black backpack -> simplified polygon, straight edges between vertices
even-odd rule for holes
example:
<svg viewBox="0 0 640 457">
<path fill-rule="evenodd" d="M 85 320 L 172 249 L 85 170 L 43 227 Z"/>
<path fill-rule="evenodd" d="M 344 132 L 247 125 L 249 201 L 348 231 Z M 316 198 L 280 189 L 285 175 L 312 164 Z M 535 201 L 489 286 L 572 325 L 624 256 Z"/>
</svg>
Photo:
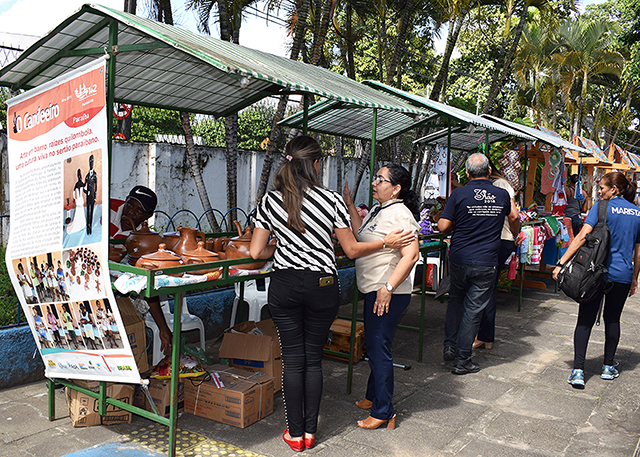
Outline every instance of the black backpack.
<svg viewBox="0 0 640 457">
<path fill-rule="evenodd" d="M 586 235 L 584 244 L 579 248 L 575 254 L 562 268 L 558 275 L 558 283 L 560 288 L 565 294 L 579 303 L 583 303 L 593 300 L 597 295 L 610 290 L 611 284 L 606 278 L 607 271 L 606 264 L 610 249 L 610 234 L 607 223 L 608 200 L 601 200 L 598 204 L 598 221 L 592 232 Z"/>
</svg>

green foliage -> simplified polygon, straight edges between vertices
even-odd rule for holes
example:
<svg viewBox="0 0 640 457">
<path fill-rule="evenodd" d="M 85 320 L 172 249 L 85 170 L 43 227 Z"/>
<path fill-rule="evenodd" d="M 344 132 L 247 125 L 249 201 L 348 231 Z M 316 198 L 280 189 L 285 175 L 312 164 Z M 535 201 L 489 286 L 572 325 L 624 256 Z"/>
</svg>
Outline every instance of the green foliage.
<svg viewBox="0 0 640 457">
<path fill-rule="evenodd" d="M 11 325 L 17 323 L 17 315 L 20 304 L 12 284 L 10 280 L 5 261 L 5 249 L 0 249 L 0 326 Z M 21 322 L 26 321 L 21 310 Z"/>
<path fill-rule="evenodd" d="M 6 104 L 6 100 L 10 98 L 9 91 L 6 87 L 0 87 L 0 125 L 8 131 L 9 127 L 8 123 L 7 114 L 8 109 Z"/>
<path fill-rule="evenodd" d="M 275 114 L 275 107 L 267 103 L 258 103 L 240 112 L 238 116 L 238 148 L 248 150 L 261 150 L 261 145 L 264 139 L 269 137 Z M 203 137 L 207 146 L 223 148 L 226 146 L 225 137 L 224 119 L 204 119 L 196 124 L 193 128 L 194 134 Z"/>
<path fill-rule="evenodd" d="M 155 134 L 178 135 L 184 135 L 180 118 L 179 112 L 157 108 L 153 108 L 138 106 L 134 106 L 132 112 L 131 141 L 150 142 L 155 142 Z M 114 117 L 113 124 L 114 130 L 117 121 Z"/>
</svg>

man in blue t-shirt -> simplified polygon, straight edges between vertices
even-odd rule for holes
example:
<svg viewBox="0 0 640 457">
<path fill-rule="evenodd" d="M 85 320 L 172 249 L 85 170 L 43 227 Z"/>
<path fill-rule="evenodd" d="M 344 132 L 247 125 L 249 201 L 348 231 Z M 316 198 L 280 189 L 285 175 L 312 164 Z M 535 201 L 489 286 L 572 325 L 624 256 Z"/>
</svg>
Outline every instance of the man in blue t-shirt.
<svg viewBox="0 0 640 457">
<path fill-rule="evenodd" d="M 446 316 L 444 350 L 444 361 L 454 361 L 452 373 L 461 375 L 478 372 L 480 367 L 471 361 L 472 345 L 477 333 L 483 310 L 489 302 L 498 270 L 498 255 L 500 244 L 500 237 L 506 216 L 515 237 L 519 231 L 519 214 L 507 191 L 493 185 L 489 179 L 491 171 L 488 159 L 485 155 L 477 153 L 470 156 L 466 162 L 466 172 L 470 181 L 466 186 L 454 189 L 439 219 L 438 227 L 441 232 L 448 233 L 453 231 L 449 256 L 450 270 L 450 290 Z"/>
</svg>

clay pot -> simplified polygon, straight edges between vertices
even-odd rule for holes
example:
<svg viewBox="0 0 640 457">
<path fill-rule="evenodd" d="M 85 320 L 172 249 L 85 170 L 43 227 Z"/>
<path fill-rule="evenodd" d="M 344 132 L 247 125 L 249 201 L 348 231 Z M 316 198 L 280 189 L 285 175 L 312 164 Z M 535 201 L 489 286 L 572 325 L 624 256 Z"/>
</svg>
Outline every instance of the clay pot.
<svg viewBox="0 0 640 457">
<path fill-rule="evenodd" d="M 130 257 L 129 262 L 131 265 L 135 265 L 138 259 L 144 255 L 156 252 L 163 241 L 163 236 L 150 230 L 146 221 L 144 221 L 140 230 L 138 231 L 133 230 L 127 238 L 125 244 Z"/>
<path fill-rule="evenodd" d="M 181 256 L 182 254 L 187 252 L 196 250 L 198 246 L 199 241 L 205 242 L 205 237 L 204 233 L 193 228 L 178 226 L 177 231 L 181 234 L 179 239 L 173 248 L 173 252 Z"/>
<path fill-rule="evenodd" d="M 250 227 L 247 227 L 243 234 L 242 228 L 238 221 L 234 221 L 239 237 L 231 239 L 226 247 L 225 251 L 227 259 L 233 259 L 251 257 L 249 250 L 252 235 Z M 266 263 L 264 260 L 256 262 L 238 265 L 233 265 L 234 268 L 251 270 L 258 269 Z"/>
<path fill-rule="evenodd" d="M 148 269 L 160 269 L 184 265 L 184 263 L 180 256 L 170 251 L 166 250 L 166 245 L 162 242 L 159 246 L 157 251 L 152 253 L 142 255 L 137 261 L 135 265 L 136 267 Z M 171 276 L 182 276 L 184 273 L 175 273 Z"/>
<path fill-rule="evenodd" d="M 219 253 L 224 251 L 229 241 L 229 238 L 220 237 L 216 238 L 211 238 L 205 241 L 205 248 L 210 251 Z"/>
<path fill-rule="evenodd" d="M 164 233 L 163 236 L 163 240 L 166 245 L 168 250 L 175 252 L 174 249 L 175 245 L 177 244 L 180 239 L 180 235 L 179 232 L 171 232 L 169 233 Z"/>
<path fill-rule="evenodd" d="M 126 247 L 125 245 L 111 245 L 110 243 L 109 248 L 109 260 L 118 263 L 123 259 L 127 252 Z"/>
<path fill-rule="evenodd" d="M 192 264 L 205 263 L 212 262 L 220 260 L 218 254 L 214 252 L 209 251 L 205 249 L 205 244 L 203 241 L 199 241 L 196 249 L 192 251 L 188 251 L 182 254 L 181 256 L 185 264 Z M 200 270 L 195 270 L 188 273 L 197 274 L 204 274 L 217 271 L 221 268 L 212 268 L 214 269 Z"/>
</svg>

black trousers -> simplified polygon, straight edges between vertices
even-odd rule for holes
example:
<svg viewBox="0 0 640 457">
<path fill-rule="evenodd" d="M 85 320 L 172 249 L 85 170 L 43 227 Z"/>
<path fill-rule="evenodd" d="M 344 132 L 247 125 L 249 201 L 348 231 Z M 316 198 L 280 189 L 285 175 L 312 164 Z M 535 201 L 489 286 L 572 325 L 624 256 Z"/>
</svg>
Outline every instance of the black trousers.
<svg viewBox="0 0 640 457">
<path fill-rule="evenodd" d="M 620 336 L 620 318 L 622 311 L 630 290 L 631 284 L 618 283 L 614 282 L 611 290 L 606 294 L 604 303 L 603 314 L 605 335 L 604 356 L 604 365 L 614 365 L 614 358 Z M 587 347 L 593 325 L 596 321 L 602 295 L 587 303 L 580 304 L 577 324 L 574 333 L 574 369 L 584 369 Z"/>
<path fill-rule="evenodd" d="M 316 434 L 318 416 L 323 387 L 322 362 L 323 348 L 326 343 L 329 329 L 336 316 L 340 300 L 340 293 L 337 275 L 303 270 L 275 270 L 272 275 L 268 291 L 269 310 L 278 330 L 280 341 L 283 365 L 283 393 L 286 421 L 291 437 L 299 437 L 305 433 Z M 321 285 L 321 278 L 328 278 L 331 284 Z"/>
</svg>

